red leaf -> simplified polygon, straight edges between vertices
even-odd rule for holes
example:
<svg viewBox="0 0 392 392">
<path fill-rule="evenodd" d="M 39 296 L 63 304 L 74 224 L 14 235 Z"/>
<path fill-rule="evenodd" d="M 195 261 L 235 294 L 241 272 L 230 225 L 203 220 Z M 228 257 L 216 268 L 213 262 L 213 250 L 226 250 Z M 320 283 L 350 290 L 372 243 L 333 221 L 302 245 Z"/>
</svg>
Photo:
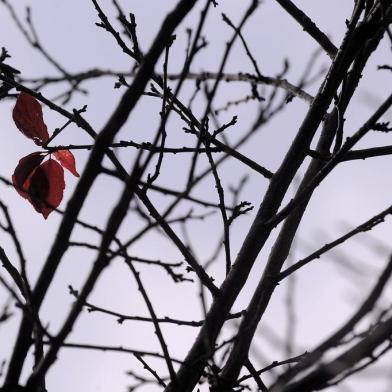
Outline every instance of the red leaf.
<svg viewBox="0 0 392 392">
<path fill-rule="evenodd" d="M 39 165 L 32 174 L 29 180 L 29 196 L 28 200 L 33 206 L 37 212 L 42 213 L 44 207 L 49 207 L 46 202 L 47 197 L 49 193 L 49 180 L 44 169 Z"/>
<path fill-rule="evenodd" d="M 70 151 L 66 149 L 64 150 L 59 150 L 54 153 L 54 155 L 58 160 L 62 166 L 70 171 L 74 176 L 79 177 L 79 174 L 76 169 L 74 156 L 71 151 Z"/>
<path fill-rule="evenodd" d="M 39 152 L 35 152 L 22 158 L 19 162 L 16 168 L 12 177 L 12 181 L 14 185 L 17 192 L 25 199 L 29 199 L 29 195 L 25 192 L 22 191 L 24 190 L 28 191 L 30 180 L 29 182 L 29 178 L 36 168 L 40 165 L 46 154 Z"/>
<path fill-rule="evenodd" d="M 52 159 L 50 159 L 37 167 L 30 178 L 29 193 L 29 200 L 36 210 L 43 215 L 46 220 L 48 216 L 60 203 L 63 197 L 63 192 L 65 187 L 64 176 L 64 171 L 61 165 Z"/>
<path fill-rule="evenodd" d="M 41 145 L 49 139 L 47 128 L 43 120 L 42 108 L 39 102 L 33 97 L 25 92 L 21 92 L 18 97 L 13 112 L 13 118 L 16 125 L 23 134 L 34 141 L 37 145 Z"/>
</svg>

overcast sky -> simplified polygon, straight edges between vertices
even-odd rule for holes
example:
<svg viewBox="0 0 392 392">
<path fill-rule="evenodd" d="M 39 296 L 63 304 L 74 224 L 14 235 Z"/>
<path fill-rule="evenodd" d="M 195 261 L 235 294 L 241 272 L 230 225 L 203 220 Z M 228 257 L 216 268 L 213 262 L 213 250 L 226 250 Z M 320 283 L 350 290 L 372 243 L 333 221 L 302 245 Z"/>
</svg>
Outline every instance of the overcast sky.
<svg viewBox="0 0 392 392">
<path fill-rule="evenodd" d="M 298 315 L 296 337 L 298 354 L 310 348 L 343 322 L 366 294 L 387 258 L 389 247 L 376 254 L 362 237 L 349 242 L 334 254 L 328 255 L 297 273 L 295 304 Z M 300 258 L 386 208 L 392 201 L 391 156 L 341 164 L 316 191 L 303 220 L 292 258 Z M 111 36 L 94 24 L 99 20 L 90 1 L 18 0 L 15 10 L 23 17 L 25 5 L 31 6 L 33 20 L 43 44 L 50 54 L 71 73 L 96 68 L 127 71 L 132 64 L 115 44 Z M 295 84 L 309 58 L 317 48 L 313 40 L 273 0 L 265 0 L 246 25 L 244 35 L 264 75 L 275 76 L 281 71 L 286 58 L 291 62 L 287 79 Z M 47 384 L 49 392 L 88 391 L 125 391 L 134 379 L 124 373 L 131 369 L 144 374 L 138 362 L 130 355 L 64 350 L 60 354 L 57 364 L 49 371 Z M 14 190 L 1 185 L 1 197 L 9 206 L 27 255 L 29 275 L 33 282 L 44 262 L 61 217 L 54 213 L 45 221 Z M 89 342 L 157 351 L 158 345 L 151 325 L 133 322 L 120 324 L 106 316 L 84 312 L 68 340 L 75 342 Z M 239 150 L 273 171 L 278 167 L 309 106 L 296 98 L 282 114 L 264 128 L 251 143 L 245 145 Z M 73 301 L 66 287 L 80 288 L 94 258 L 88 250 L 71 249 L 66 255 L 42 309 L 42 318 L 52 332 L 56 332 Z M 347 134 L 354 132 L 391 91 L 390 74 L 377 71 L 377 65 L 391 63 L 390 49 L 385 41 L 367 65 L 364 77 L 347 113 L 345 127 Z M 179 288 L 167 279 L 164 272 L 148 269 L 142 274 L 159 315 L 195 320 L 202 317 L 196 286 L 185 283 Z M 90 301 L 131 315 L 148 315 L 125 266 L 116 260 L 104 274 Z M 249 2 L 224 0 L 210 13 L 205 33 L 209 46 L 194 64 L 193 71 L 216 71 L 226 42 L 233 33 L 219 15 L 224 11 L 236 24 L 240 19 Z M 0 3 L 0 44 L 7 48 L 12 57 L 8 62 L 20 70 L 24 77 L 57 75 L 57 71 L 28 45 L 10 18 L 7 9 Z M 84 84 L 90 95 L 77 95 L 65 106 L 70 110 L 88 104 L 86 118 L 99 132 L 124 90 L 113 89 L 114 79 L 103 78 Z M 340 45 L 352 7 L 353 0 L 301 0 L 296 2 L 330 37 L 336 46 Z M 10 178 L 19 159 L 38 148 L 17 130 L 11 116 L 13 101 L 1 101 L 2 141 L 0 145 L 0 175 Z M 177 1 L 169 0 L 122 0 L 124 10 L 135 13 L 142 49 L 147 50 L 164 17 Z M 102 176 L 94 186 L 80 216 L 85 220 L 102 228 L 123 187 L 116 181 Z M 144 97 L 118 138 L 144 141 L 154 132 L 159 121 L 159 103 Z M 251 201 L 257 209 L 267 185 L 266 180 L 252 173 L 239 162 L 223 165 L 220 172 L 224 185 L 234 185 L 246 173 L 251 174 L 241 199 Z M 221 232 L 219 214 L 205 222 L 196 223 L 191 231 L 192 243 L 202 261 L 208 259 Z M 157 233 L 148 236 L 132 248 L 133 255 L 181 262 L 181 254 Z M 264 323 L 282 338 L 286 329 L 285 292 L 287 285 L 285 281 L 276 291 Z M 192 328 L 163 327 L 173 357 L 180 358 L 187 353 L 196 331 Z M 238 114 L 238 124 L 227 135 L 232 142 L 252 123 L 258 105 L 237 105 L 219 116 L 222 124 Z M 198 13 L 196 8 L 178 29 L 169 64 L 169 72 L 177 72 L 181 66 L 186 43 L 186 27 L 193 27 Z M 244 309 L 259 278 L 273 240 L 274 234 L 252 270 L 252 277 L 235 305 L 235 310 Z M 187 168 L 182 163 L 180 155 L 165 160 L 160 182 L 175 187 Z M 255 357 L 258 365 L 262 366 L 285 355 L 267 338 L 259 337 Z M 18 316 L 0 328 L 0 360 L 7 357 L 13 345 Z M 230 57 L 226 72 L 251 72 L 253 67 L 238 43 Z M 238 99 L 248 93 L 248 85 L 231 83 L 224 88 L 215 103 L 217 108 L 229 99 Z M 233 255 L 237 252 L 254 216 L 253 212 L 237 221 L 232 237 Z M 58 142 L 75 144 L 92 142 L 75 126 L 70 126 Z M 171 145 L 194 145 L 190 135 L 183 135 L 179 124 L 173 121 L 170 136 Z M 348 279 L 348 272 L 341 266 L 346 258 L 356 265 L 368 265 L 367 274 Z M 381 243 L 390 242 L 391 226 L 388 217 L 385 223 L 370 234 Z M 50 132 L 63 124 L 63 118 L 44 107 L 44 116 Z M 374 146 L 388 143 L 390 136 L 372 133 L 359 146 Z M 211 181 L 205 181 L 197 190 L 203 198 L 216 201 L 217 197 Z M 63 209 L 78 179 L 67 173 Z M 129 220 L 120 228 L 123 236 L 135 231 L 141 223 Z M 0 231 L 0 244 L 14 258 L 13 247 L 6 234 Z M 97 242 L 98 238 L 80 229 L 72 239 Z M 314 73 L 329 66 L 330 59 L 321 53 L 314 69 Z M 75 152 L 78 169 L 82 171 L 88 155 L 86 151 Z M 129 167 L 133 156 L 127 150 L 118 152 L 123 163 Z M 112 2 L 101 0 L 102 5 L 114 21 Z M 55 97 L 60 90 L 56 87 L 43 91 L 49 97 Z M 219 266 L 212 270 L 220 280 L 224 256 Z M 314 95 L 319 85 L 318 81 L 306 90 Z M 368 386 L 355 384 L 354 391 L 366 391 Z M 151 359 L 151 364 L 162 370 L 162 363 Z M 386 384 L 379 382 L 374 390 L 382 391 Z M 195 110 L 202 111 L 201 101 L 196 103 Z M 150 385 L 142 391 L 159 390 Z M 183 95 L 188 94 L 193 84 L 189 84 Z M 0 290 L 0 299 L 5 298 L 5 292 Z"/>
</svg>

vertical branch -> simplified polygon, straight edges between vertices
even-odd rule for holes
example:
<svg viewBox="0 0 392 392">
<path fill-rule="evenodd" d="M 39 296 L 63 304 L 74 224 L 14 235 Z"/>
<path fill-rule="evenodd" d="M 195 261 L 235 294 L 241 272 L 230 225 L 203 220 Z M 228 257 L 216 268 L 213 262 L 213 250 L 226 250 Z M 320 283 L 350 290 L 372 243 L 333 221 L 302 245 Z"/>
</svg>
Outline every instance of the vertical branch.
<svg viewBox="0 0 392 392">
<path fill-rule="evenodd" d="M 225 250 L 226 268 L 226 276 L 229 272 L 231 267 L 230 241 L 229 222 L 226 210 L 224 191 L 221 182 L 215 163 L 210 150 L 209 151 L 210 146 L 209 142 L 205 141 L 206 152 L 211 169 L 215 182 L 215 186 L 218 194 L 219 202 L 219 206 L 222 218 L 223 224 L 224 237 L 223 241 Z M 208 132 L 207 128 L 204 132 Z M 203 136 L 201 140 L 204 140 Z"/>
<path fill-rule="evenodd" d="M 140 277 L 140 273 L 136 270 L 131 261 L 126 259 L 125 261 L 132 273 L 137 283 L 139 289 L 147 306 L 155 328 L 156 334 L 164 354 L 165 361 L 169 371 L 171 381 L 175 383 L 176 376 L 168 349 L 160 327 L 153 307 L 146 290 L 142 282 Z"/>
<path fill-rule="evenodd" d="M 258 0 L 252 0 L 250 5 L 246 11 L 237 29 L 234 33 L 231 39 L 227 42 L 225 51 L 222 58 L 216 78 L 206 103 L 206 107 L 202 119 L 201 124 L 204 125 L 211 110 L 212 102 L 218 90 L 219 85 L 222 80 L 224 68 L 225 68 L 229 55 L 236 40 L 238 36 L 238 31 L 240 31 L 243 27 L 252 14 L 254 13 L 258 6 Z M 202 142 L 202 136 L 200 133 L 196 146 L 196 151 L 193 158 L 189 172 L 188 179 L 188 187 L 193 180 L 198 157 L 198 153 L 197 152 L 201 146 Z"/>
<path fill-rule="evenodd" d="M 165 141 L 167 136 L 166 129 L 166 125 L 170 108 L 166 108 L 167 102 L 167 88 L 168 90 L 167 82 L 167 78 L 168 62 L 170 46 L 172 45 L 175 38 L 173 35 L 170 42 L 166 45 L 163 68 L 163 91 L 161 111 L 161 124 L 156 138 L 161 138 L 160 149 L 161 149 L 158 156 L 158 160 L 156 164 L 155 171 L 153 175 L 148 175 L 147 179 L 147 183 L 146 187 L 152 184 L 159 176 L 164 154 Z"/>
</svg>

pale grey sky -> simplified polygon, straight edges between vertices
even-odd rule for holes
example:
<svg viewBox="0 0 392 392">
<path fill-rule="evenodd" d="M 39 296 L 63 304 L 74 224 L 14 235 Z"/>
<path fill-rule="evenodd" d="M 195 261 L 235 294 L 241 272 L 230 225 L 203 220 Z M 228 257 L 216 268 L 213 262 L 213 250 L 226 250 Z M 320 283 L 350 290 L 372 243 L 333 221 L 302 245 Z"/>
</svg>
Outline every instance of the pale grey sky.
<svg viewBox="0 0 392 392">
<path fill-rule="evenodd" d="M 340 165 L 316 191 L 302 223 L 294 259 L 305 255 L 347 230 L 342 224 L 357 225 L 388 206 L 392 199 L 391 156 Z M 98 18 L 90 1 L 19 0 L 15 8 L 23 16 L 25 5 L 31 5 L 34 23 L 45 47 L 70 73 L 97 67 L 126 71 L 130 66 L 129 60 L 114 43 L 111 36 L 95 26 Z M 344 269 L 338 268 L 328 255 L 298 273 L 295 302 L 298 313 L 297 341 L 299 349 L 308 349 L 344 321 L 373 284 L 376 273 L 349 283 Z M 265 0 L 243 31 L 263 73 L 274 76 L 281 70 L 285 57 L 290 60 L 289 81 L 296 82 L 316 45 L 273 0 Z M 132 369 L 144 375 L 138 362 L 129 355 L 64 349 L 48 375 L 48 391 L 124 391 L 133 380 L 124 371 Z M 60 219 L 54 212 L 46 222 L 12 189 L 1 186 L 1 196 L 9 205 L 28 257 L 28 271 L 33 282 L 43 264 Z M 120 325 L 109 317 L 84 312 L 74 329 L 69 341 L 117 345 L 140 349 L 157 351 L 158 346 L 152 326 L 131 321 Z M 240 150 L 272 170 L 277 168 L 308 108 L 305 102 L 295 99 L 289 107 Z M 66 315 L 72 300 L 66 288 L 71 283 L 76 289 L 81 286 L 94 258 L 92 252 L 72 248 L 66 255 L 42 309 L 42 319 L 54 333 Z M 181 289 L 167 280 L 164 272 L 152 269 L 143 270 L 143 276 L 159 315 L 194 320 L 202 315 L 196 288 L 184 282 Z M 348 109 L 345 131 L 353 132 L 365 121 L 377 103 L 390 94 L 390 75 L 376 70 L 377 66 L 391 61 L 388 44 L 384 43 L 369 63 L 355 99 Z M 146 309 L 121 261 L 115 261 L 100 280 L 91 302 L 133 315 L 147 315 Z M 242 15 L 248 2 L 226 0 L 210 13 L 205 34 L 210 45 L 195 63 L 193 71 L 216 71 L 225 44 L 232 32 L 219 16 L 223 11 L 236 23 Z M 28 46 L 10 18 L 5 6 L 0 6 L 0 29 L 1 45 L 7 48 L 12 56 L 8 63 L 21 70 L 24 76 L 56 75 L 56 70 Z M 310 15 L 338 47 L 345 31 L 345 19 L 350 16 L 353 0 L 302 0 L 295 2 Z M 123 91 L 113 89 L 113 78 L 86 83 L 90 96 L 77 95 L 66 107 L 72 109 L 88 104 L 87 119 L 97 131 L 103 126 Z M 0 175 L 10 177 L 19 159 L 38 148 L 16 130 L 11 117 L 13 103 L 1 101 L 2 137 L 0 148 Z M 122 0 L 123 8 L 135 14 L 142 48 L 146 50 L 166 14 L 176 2 L 171 0 Z M 122 188 L 119 182 L 101 177 L 94 186 L 81 215 L 83 219 L 102 227 Z M 122 131 L 119 138 L 143 140 L 154 131 L 159 121 L 159 103 L 146 99 L 137 108 Z M 208 258 L 221 230 L 219 214 L 204 223 L 196 223 L 191 233 L 194 247 L 203 262 Z M 132 248 L 132 254 L 152 258 L 161 257 L 167 261 L 179 261 L 183 258 L 170 243 L 157 234 L 152 234 Z M 164 326 L 163 330 L 173 357 L 181 358 L 187 353 L 196 331 L 186 327 Z M 265 321 L 280 336 L 284 335 L 286 320 L 284 302 L 286 282 L 275 293 Z M 341 249 L 355 263 L 364 262 L 378 269 L 386 260 L 387 252 L 376 256 L 358 241 L 353 240 Z M 178 29 L 168 68 L 174 72 L 179 71 L 185 48 L 185 29 L 193 24 L 197 15 L 196 9 Z M 220 116 L 222 123 L 238 113 L 238 125 L 227 134 L 234 141 L 252 121 L 256 105 L 240 105 Z M 274 237 L 273 235 L 254 268 L 251 279 L 235 305 L 235 311 L 245 307 L 257 282 Z M 181 157 L 177 156 L 165 160 L 160 181 L 174 186 L 187 168 L 181 164 Z M 257 207 L 268 183 L 265 179 L 250 173 L 251 177 L 241 197 Z M 252 66 L 239 43 L 230 57 L 226 72 L 252 71 Z M 17 317 L 0 328 L 1 361 L 13 347 Z M 220 168 L 223 184 L 234 184 L 249 170 L 240 163 L 230 163 Z M 234 257 L 254 216 L 254 212 L 236 222 L 232 239 Z M 223 104 L 228 96 L 232 99 L 241 98 L 248 90 L 248 86 L 230 83 L 218 99 Z M 87 143 L 91 141 L 76 127 L 70 126 L 59 141 L 66 143 Z M 172 121 L 171 138 L 180 145 L 193 144 L 193 139 L 182 134 L 180 123 Z M 268 360 L 283 359 L 283 354 L 260 338 L 260 351 Z M 46 122 L 50 131 L 64 123 L 59 115 L 44 107 Z M 388 142 L 390 135 L 371 134 L 360 145 L 373 146 Z M 386 223 L 371 234 L 383 241 L 390 241 L 391 226 L 388 217 Z M 204 199 L 217 200 L 214 188 L 209 180 L 197 188 Z M 66 189 L 63 208 L 77 181 L 72 175 L 66 174 Z M 0 243 L 13 257 L 13 247 L 6 235 L 0 231 Z M 120 230 L 124 238 L 139 224 L 129 220 Z M 78 169 L 82 170 L 88 152 L 75 152 Z M 98 240 L 86 231 L 78 231 L 73 240 Z M 329 58 L 321 53 L 315 70 L 329 66 Z M 126 149 L 120 152 L 121 160 L 129 166 L 132 157 Z M 113 17 L 112 1 L 102 1 L 102 5 Z M 164 370 L 162 361 L 151 360 L 151 365 Z M 51 98 L 58 90 L 51 88 L 44 91 Z M 313 95 L 319 87 L 317 83 L 307 90 Z M 367 390 L 367 384 L 352 389 L 359 392 Z M 142 391 L 159 390 L 150 385 Z M 377 384 L 375 391 L 382 391 L 383 385 Z M 195 111 L 204 109 L 198 102 Z M 368 98 L 375 97 L 373 104 Z"/>
</svg>

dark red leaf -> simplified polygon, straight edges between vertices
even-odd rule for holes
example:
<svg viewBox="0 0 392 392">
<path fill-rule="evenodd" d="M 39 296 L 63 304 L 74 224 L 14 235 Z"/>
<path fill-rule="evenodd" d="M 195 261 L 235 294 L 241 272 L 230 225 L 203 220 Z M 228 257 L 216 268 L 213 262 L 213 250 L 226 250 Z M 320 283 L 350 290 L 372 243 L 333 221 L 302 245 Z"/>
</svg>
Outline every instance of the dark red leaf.
<svg viewBox="0 0 392 392">
<path fill-rule="evenodd" d="M 45 220 L 53 210 L 53 209 L 58 207 L 63 197 L 63 192 L 65 187 L 64 176 L 64 171 L 61 165 L 52 159 L 50 159 L 37 167 L 30 178 L 29 195 L 30 195 L 29 200 L 36 210 L 38 212 L 44 216 Z"/>
<path fill-rule="evenodd" d="M 77 177 L 79 177 L 79 174 L 76 169 L 75 160 L 74 156 L 71 151 L 70 151 L 66 149 L 64 150 L 59 150 L 54 153 L 54 155 L 56 158 L 64 168 L 68 169 L 71 173 Z"/>
<path fill-rule="evenodd" d="M 21 92 L 18 97 L 13 112 L 13 118 L 16 125 L 23 134 L 34 141 L 37 145 L 41 145 L 49 139 L 47 128 L 43 120 L 43 117 L 41 105 L 35 98 L 25 92 Z"/>
<path fill-rule="evenodd" d="M 35 170 L 29 179 L 29 196 L 28 200 L 33 206 L 37 212 L 42 213 L 43 209 L 48 207 L 46 200 L 48 196 L 49 192 L 49 179 L 47 176 L 45 171 L 42 166 L 38 166 Z"/>
<path fill-rule="evenodd" d="M 22 158 L 19 162 L 16 168 L 12 177 L 12 181 L 14 185 L 17 192 L 24 198 L 28 199 L 29 195 L 22 191 L 24 190 L 28 191 L 29 185 L 29 178 L 36 168 L 40 165 L 46 154 L 39 152 L 35 152 Z"/>
</svg>

